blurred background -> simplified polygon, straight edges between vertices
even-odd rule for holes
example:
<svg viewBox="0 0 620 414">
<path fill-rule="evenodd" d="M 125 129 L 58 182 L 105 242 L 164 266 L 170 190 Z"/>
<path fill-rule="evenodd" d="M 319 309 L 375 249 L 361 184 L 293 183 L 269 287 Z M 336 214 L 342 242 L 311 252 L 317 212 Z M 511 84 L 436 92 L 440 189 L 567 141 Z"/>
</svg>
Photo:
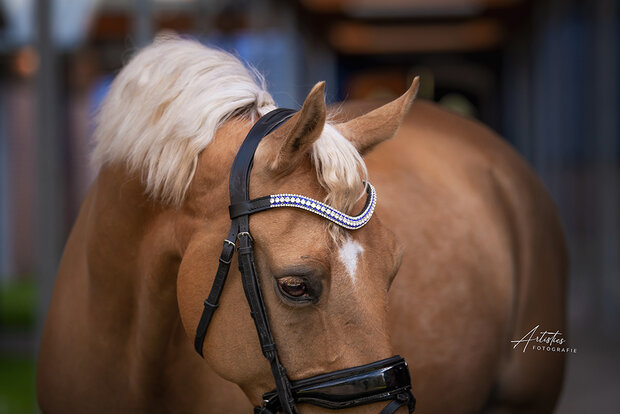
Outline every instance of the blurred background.
<svg viewBox="0 0 620 414">
<path fill-rule="evenodd" d="M 237 54 L 265 74 L 270 91 L 279 105 L 297 107 L 316 81 L 327 80 L 327 101 L 395 97 L 404 91 L 415 74 L 422 77 L 420 97 L 487 124 L 504 136 L 535 168 L 558 205 L 572 256 L 569 292 L 569 345 L 578 351 L 567 356 L 568 370 L 558 413 L 617 412 L 620 404 L 620 261 L 620 3 L 615 0 L 305 0 L 290 1 L 276 0 L 0 0 L 0 414 L 35 413 L 34 368 L 38 341 L 62 248 L 92 175 L 87 158 L 92 147 L 93 115 L 114 77 L 136 49 L 149 43 L 158 32 L 175 30 Z"/>
</svg>

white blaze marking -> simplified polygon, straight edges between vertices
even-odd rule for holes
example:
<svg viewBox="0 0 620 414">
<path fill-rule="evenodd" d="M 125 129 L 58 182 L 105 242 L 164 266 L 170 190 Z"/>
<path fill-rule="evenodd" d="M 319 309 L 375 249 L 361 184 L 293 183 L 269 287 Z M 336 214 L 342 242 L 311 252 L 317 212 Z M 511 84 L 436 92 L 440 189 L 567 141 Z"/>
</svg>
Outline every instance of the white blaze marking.
<svg viewBox="0 0 620 414">
<path fill-rule="evenodd" d="M 357 266 L 358 256 L 362 254 L 364 250 L 362 246 L 356 241 L 350 238 L 346 238 L 348 239 L 344 242 L 339 251 L 339 257 L 340 261 L 344 264 L 352 280 L 355 282 L 355 275 Z"/>
</svg>

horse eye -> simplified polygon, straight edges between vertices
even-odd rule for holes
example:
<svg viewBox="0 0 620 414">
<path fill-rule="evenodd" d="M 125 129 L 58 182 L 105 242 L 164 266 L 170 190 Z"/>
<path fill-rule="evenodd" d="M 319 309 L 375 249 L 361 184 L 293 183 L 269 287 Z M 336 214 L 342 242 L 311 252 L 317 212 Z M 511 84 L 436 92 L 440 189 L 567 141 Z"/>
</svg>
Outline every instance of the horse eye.
<svg viewBox="0 0 620 414">
<path fill-rule="evenodd" d="M 309 299 L 309 290 L 307 285 L 303 278 L 295 277 L 284 277 L 279 279 L 278 279 L 277 283 L 280 290 L 283 294 L 293 299 Z"/>
</svg>

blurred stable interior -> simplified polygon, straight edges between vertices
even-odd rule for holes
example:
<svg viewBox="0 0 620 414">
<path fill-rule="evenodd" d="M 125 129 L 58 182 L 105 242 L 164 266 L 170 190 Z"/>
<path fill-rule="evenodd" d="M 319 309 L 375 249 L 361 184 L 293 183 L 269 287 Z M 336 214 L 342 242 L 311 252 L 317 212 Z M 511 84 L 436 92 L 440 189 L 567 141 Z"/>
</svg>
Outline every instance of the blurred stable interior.
<svg viewBox="0 0 620 414">
<path fill-rule="evenodd" d="M 265 74 L 270 91 L 280 106 L 297 107 L 315 82 L 326 79 L 328 103 L 349 99 L 396 97 L 404 91 L 415 74 L 422 77 L 420 96 L 487 124 L 506 138 L 537 170 L 559 207 L 571 254 L 571 276 L 569 288 L 569 344 L 579 352 L 569 355 L 565 389 L 557 412 L 562 413 L 607 412 L 620 405 L 618 368 L 620 336 L 620 124 L 620 3 L 614 0 L 301 0 L 297 1 L 205 0 L 0 0 L 0 413 L 36 413 L 33 388 L 34 366 L 38 334 L 44 317 L 62 247 L 93 174 L 87 158 L 92 145 L 93 115 L 115 75 L 136 48 L 149 43 L 157 33 L 172 30 L 233 52 Z"/>
</svg>

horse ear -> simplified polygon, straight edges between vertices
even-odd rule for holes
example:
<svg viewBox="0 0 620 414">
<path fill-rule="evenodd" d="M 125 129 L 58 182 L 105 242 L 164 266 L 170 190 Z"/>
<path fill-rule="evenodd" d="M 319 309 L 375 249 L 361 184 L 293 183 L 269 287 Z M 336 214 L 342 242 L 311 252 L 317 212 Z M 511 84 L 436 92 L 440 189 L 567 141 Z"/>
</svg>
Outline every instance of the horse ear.
<svg viewBox="0 0 620 414">
<path fill-rule="evenodd" d="M 418 92 L 419 86 L 419 77 L 415 77 L 408 91 L 400 97 L 391 102 L 380 107 L 366 114 L 355 118 L 347 122 L 336 125 L 337 129 L 351 142 L 362 155 L 367 153 L 378 144 L 394 136 L 395 135 Z"/>
<path fill-rule="evenodd" d="M 326 107 L 324 95 L 325 86 L 325 82 L 319 82 L 312 89 L 306 98 L 302 108 L 279 128 L 269 135 L 269 139 L 277 143 L 279 147 L 275 153 L 276 154 L 271 164 L 271 169 L 280 173 L 298 164 L 300 158 L 307 154 L 311 146 L 320 136 L 323 130 L 326 119 Z"/>
</svg>

